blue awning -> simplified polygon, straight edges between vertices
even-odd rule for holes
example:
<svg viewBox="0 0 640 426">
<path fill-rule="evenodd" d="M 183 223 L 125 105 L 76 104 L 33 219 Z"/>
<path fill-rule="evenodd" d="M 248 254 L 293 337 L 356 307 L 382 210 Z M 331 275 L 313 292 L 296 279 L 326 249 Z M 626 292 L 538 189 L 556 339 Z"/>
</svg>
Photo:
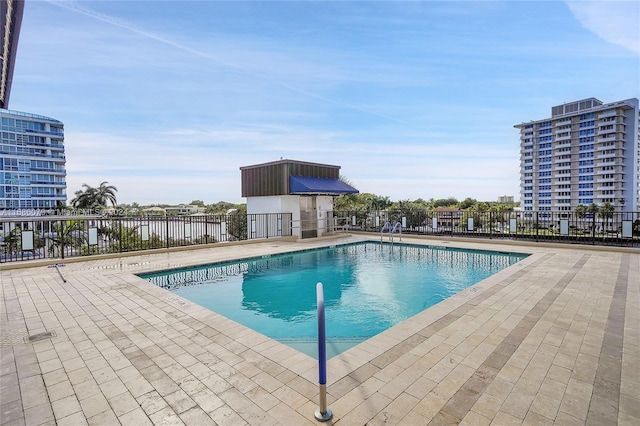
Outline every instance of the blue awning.
<svg viewBox="0 0 640 426">
<path fill-rule="evenodd" d="M 334 195 L 359 193 L 359 191 L 339 179 L 327 178 L 296 176 L 290 176 L 290 194 L 330 194 Z"/>
</svg>

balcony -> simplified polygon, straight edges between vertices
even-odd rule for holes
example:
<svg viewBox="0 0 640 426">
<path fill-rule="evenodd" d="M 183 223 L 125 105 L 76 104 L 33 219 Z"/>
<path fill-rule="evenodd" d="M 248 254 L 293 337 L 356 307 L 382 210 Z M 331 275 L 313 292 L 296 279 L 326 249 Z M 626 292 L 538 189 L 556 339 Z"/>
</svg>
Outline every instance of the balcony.
<svg viewBox="0 0 640 426">
<path fill-rule="evenodd" d="M 58 169 L 39 167 L 31 167 L 30 171 L 33 172 L 44 172 L 52 174 L 57 174 L 61 173 L 66 175 L 66 171 L 63 169 Z"/>
<path fill-rule="evenodd" d="M 558 166 L 553 170 L 560 172 L 570 173 L 571 169 L 572 169 L 571 165 L 567 166 Z"/>
<path fill-rule="evenodd" d="M 23 132 L 28 133 L 30 133 L 43 135 L 47 135 L 62 138 L 64 137 L 64 132 L 53 131 L 35 130 L 31 129 L 27 129 Z"/>
<path fill-rule="evenodd" d="M 616 182 L 619 180 L 615 178 L 596 178 L 595 182 L 598 183 L 612 182 Z"/>
<path fill-rule="evenodd" d="M 617 139 L 616 134 L 617 133 L 608 133 L 608 134 L 600 136 L 599 134 L 597 141 L 598 142 L 603 142 L 614 141 Z"/>
<path fill-rule="evenodd" d="M 611 145 L 600 145 L 596 147 L 596 151 L 601 151 L 613 149 L 621 149 L 622 147 L 622 145 L 618 143 Z"/>
<path fill-rule="evenodd" d="M 604 161 L 596 163 L 596 167 L 601 167 L 618 166 L 622 166 L 622 161 L 617 161 L 607 162 Z M 608 172 L 611 173 L 611 171 Z"/>
<path fill-rule="evenodd" d="M 597 160 L 598 159 L 617 158 L 624 159 L 624 156 L 620 155 L 616 153 L 609 153 L 607 154 L 601 154 L 596 156 Z"/>
<path fill-rule="evenodd" d="M 620 169 L 616 169 L 612 170 L 599 170 L 594 173 L 597 175 L 606 175 L 613 174 L 617 175 L 622 174 L 622 170 Z"/>
<path fill-rule="evenodd" d="M 600 119 L 608 117 L 616 116 L 617 114 L 615 110 L 616 109 L 612 110 L 605 111 L 597 115 L 597 119 Z"/>
<path fill-rule="evenodd" d="M 66 186 L 66 182 L 58 182 L 44 181 L 40 181 L 32 180 L 31 183 L 32 186 L 41 185 L 41 186 L 58 187 L 64 187 Z"/>
<path fill-rule="evenodd" d="M 609 199 L 613 198 L 614 199 L 618 199 L 622 197 L 619 195 L 603 194 L 601 195 L 595 195 L 594 198 L 597 199 Z"/>
<path fill-rule="evenodd" d="M 563 140 L 562 142 L 558 142 L 554 144 L 553 148 L 555 149 L 566 148 L 570 148 L 572 144 L 571 143 L 570 136 L 569 138 L 565 138 L 569 140 Z"/>
</svg>

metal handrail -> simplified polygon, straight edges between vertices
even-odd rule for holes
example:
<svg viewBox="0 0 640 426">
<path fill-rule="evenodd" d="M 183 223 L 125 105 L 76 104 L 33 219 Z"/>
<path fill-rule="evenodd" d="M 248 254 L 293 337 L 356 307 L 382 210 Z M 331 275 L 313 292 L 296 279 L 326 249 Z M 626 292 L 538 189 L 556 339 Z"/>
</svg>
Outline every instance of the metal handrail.
<svg viewBox="0 0 640 426">
<path fill-rule="evenodd" d="M 326 342 L 325 319 L 323 285 L 319 281 L 316 286 L 318 325 L 318 354 L 319 376 L 319 407 L 315 412 L 315 418 L 319 421 L 324 422 L 330 420 L 333 414 L 329 408 L 327 408 L 326 395 Z"/>
<path fill-rule="evenodd" d="M 402 224 L 399 222 L 397 222 L 394 226 L 391 232 L 391 239 L 393 243 L 393 236 L 397 228 L 400 236 L 400 242 L 402 239 Z"/>
<path fill-rule="evenodd" d="M 380 232 L 381 232 L 381 242 L 383 238 L 384 231 L 388 229 L 389 238 L 392 243 L 395 235 L 397 229 L 401 241 L 402 230 L 402 226 L 401 222 L 396 222 L 396 224 L 392 226 L 391 222 L 387 221 L 383 226 Z"/>
<path fill-rule="evenodd" d="M 382 243 L 384 231 L 387 229 L 388 229 L 388 233 L 390 234 L 390 239 L 392 238 L 391 236 L 392 230 L 392 226 L 390 221 L 386 221 L 382 228 L 381 229 L 380 233 L 381 235 L 381 241 Z"/>
</svg>

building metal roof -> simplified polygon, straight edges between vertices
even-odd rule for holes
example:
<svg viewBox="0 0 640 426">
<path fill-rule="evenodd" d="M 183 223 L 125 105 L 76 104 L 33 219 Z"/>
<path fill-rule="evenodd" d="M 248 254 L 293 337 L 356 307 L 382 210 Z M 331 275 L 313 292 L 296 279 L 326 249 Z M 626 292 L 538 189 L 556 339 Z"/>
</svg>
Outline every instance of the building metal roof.
<svg viewBox="0 0 640 426">
<path fill-rule="evenodd" d="M 329 185 L 325 182 L 324 186 L 319 186 L 317 181 L 315 187 L 304 188 L 299 187 L 300 191 L 296 194 L 327 194 L 354 193 L 355 188 L 349 187 L 341 187 L 345 192 L 337 192 L 340 175 L 340 166 L 285 159 L 277 161 L 249 166 L 240 167 L 241 173 L 242 197 L 275 196 L 295 194 L 290 187 L 291 182 L 290 177 L 306 177 L 332 180 L 333 185 Z"/>
<path fill-rule="evenodd" d="M 294 195 L 311 194 L 317 195 L 324 194 L 334 195 L 359 193 L 359 191 L 341 180 L 333 178 L 324 178 L 300 176 L 290 176 L 290 193 Z"/>
</svg>

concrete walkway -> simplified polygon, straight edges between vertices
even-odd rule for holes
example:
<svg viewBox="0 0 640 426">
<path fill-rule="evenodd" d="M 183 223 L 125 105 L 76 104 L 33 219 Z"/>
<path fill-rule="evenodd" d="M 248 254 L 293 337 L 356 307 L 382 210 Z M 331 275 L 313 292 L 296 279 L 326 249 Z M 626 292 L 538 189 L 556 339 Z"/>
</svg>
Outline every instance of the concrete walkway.
<svg viewBox="0 0 640 426">
<path fill-rule="evenodd" d="M 61 269 L 67 282 L 63 282 L 55 269 L 32 262 L 29 268 L 9 269 L 17 265 L 1 264 L 1 420 L 1 425 L 180 425 L 320 425 L 313 417 L 318 404 L 317 362 L 310 357 L 140 279 L 134 273 L 290 251 L 365 239 L 357 236 L 339 239 L 296 242 L 278 240 L 177 252 L 68 263 Z M 487 242 L 403 237 L 403 242 L 531 253 L 526 259 L 328 361 L 328 404 L 335 416 L 328 424 L 350 425 L 533 424 L 583 425 L 640 425 L 640 251 L 573 246 L 509 245 L 494 241 Z"/>
</svg>

